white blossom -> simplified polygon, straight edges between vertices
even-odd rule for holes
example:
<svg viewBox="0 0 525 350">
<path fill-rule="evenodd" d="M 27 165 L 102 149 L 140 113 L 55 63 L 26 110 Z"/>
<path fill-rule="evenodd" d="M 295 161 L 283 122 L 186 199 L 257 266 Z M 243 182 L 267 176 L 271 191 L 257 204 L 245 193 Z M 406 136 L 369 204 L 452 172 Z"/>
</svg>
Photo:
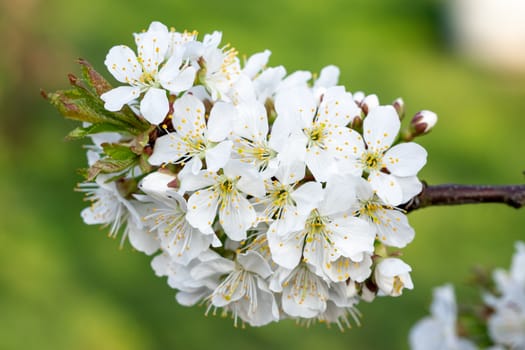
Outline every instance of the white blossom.
<svg viewBox="0 0 525 350">
<path fill-rule="evenodd" d="M 352 146 L 357 156 L 357 161 L 355 165 L 360 176 L 362 170 L 368 175 L 368 180 L 379 198 L 388 205 L 400 205 L 405 198 L 403 194 L 403 180 L 407 178 L 413 178 L 425 164 L 427 153 L 422 147 L 415 143 L 411 142 L 398 144 L 390 148 L 400 129 L 400 121 L 396 111 L 392 106 L 380 106 L 371 109 L 364 121 L 363 128 L 364 141 L 353 142 Z M 420 185 L 416 194 L 422 189 Z"/>
<path fill-rule="evenodd" d="M 371 254 L 374 249 L 373 245 L 375 234 L 368 222 L 357 217 L 353 217 L 348 210 L 355 200 L 355 194 L 352 183 L 348 181 L 346 177 L 333 178 L 328 182 L 318 206 L 302 217 L 296 230 L 291 230 L 286 233 L 277 234 L 270 231 L 268 235 L 268 240 L 274 261 L 285 268 L 292 269 L 302 260 L 312 266 L 312 270 L 320 276 L 326 276 L 325 270 L 330 270 L 333 262 L 341 256 L 359 262 L 363 259 L 364 253 Z M 330 272 L 328 276 L 334 276 Z M 341 281 L 338 277 L 335 281 Z"/>
<path fill-rule="evenodd" d="M 185 199 L 179 194 L 168 187 L 168 184 L 174 180 L 174 177 L 156 172 L 158 173 L 152 173 L 143 179 L 140 185 L 142 190 L 151 196 L 151 202 L 149 206 L 149 211 L 144 215 L 144 219 L 148 225 L 148 231 L 157 233 L 156 237 L 160 243 L 160 247 L 171 256 L 172 260 L 176 263 L 183 264 L 187 264 L 209 248 L 212 243 L 217 240 L 213 231 L 203 232 L 189 224 L 186 218 L 187 206 Z"/>
<path fill-rule="evenodd" d="M 380 261 L 376 266 L 374 275 L 376 283 L 380 291 L 383 295 L 394 296 L 401 296 L 403 288 L 413 289 L 413 284 L 409 272 L 411 271 L 411 267 L 400 259 L 396 258 L 387 258 Z"/>
<path fill-rule="evenodd" d="M 237 256 L 237 262 L 233 268 L 211 295 L 210 300 L 211 304 L 216 307 L 220 307 L 232 312 L 235 324 L 238 317 L 253 326 L 260 326 L 279 320 L 279 313 L 273 293 L 268 287 L 266 280 L 273 272 L 268 264 L 263 257 L 254 251 L 250 251 Z"/>
<path fill-rule="evenodd" d="M 450 285 L 445 285 L 434 289 L 434 298 L 431 307 L 431 316 L 425 318 L 421 320 L 411 329 L 409 338 L 410 344 L 412 350 L 474 350 L 478 348 L 470 341 L 458 336 L 457 331 L 457 310 L 453 287 Z"/>
<path fill-rule="evenodd" d="M 513 256 L 511 266 L 509 271 L 498 269 L 494 271 L 494 280 L 500 296 L 489 295 L 485 295 L 485 302 L 494 309 L 494 313 L 488 319 L 488 328 L 491 338 L 498 344 L 515 349 L 525 348 L 525 272 L 524 268 L 525 264 L 525 243 L 521 242 L 516 242 L 516 251 Z"/>
<path fill-rule="evenodd" d="M 91 205 L 82 211 L 81 215 L 85 223 L 89 225 L 98 224 L 107 225 L 111 226 L 109 236 L 116 236 L 121 227 L 126 221 L 129 216 L 133 216 L 140 221 L 140 216 L 130 202 L 120 194 L 116 182 L 105 182 L 111 177 L 108 175 L 99 175 L 94 183 L 87 183 L 81 184 L 79 190 L 86 193 L 86 200 L 91 202 Z"/>
<path fill-rule="evenodd" d="M 235 112 L 230 104 L 220 102 L 215 104 L 206 123 L 205 118 L 205 106 L 197 97 L 187 94 L 175 101 L 172 121 L 175 132 L 171 132 L 156 140 L 155 149 L 148 162 L 153 165 L 160 165 L 164 163 L 189 163 L 193 173 L 197 173 L 202 167 L 202 160 L 205 160 L 207 169 L 215 172 L 225 165 L 230 158 L 232 142 L 226 139 L 231 130 Z"/>
<path fill-rule="evenodd" d="M 329 297 L 329 287 L 328 283 L 311 271 L 306 264 L 301 264 L 293 269 L 279 268 L 274 274 L 270 283 L 271 290 L 282 293 L 281 304 L 284 312 L 288 315 L 293 317 L 308 318 L 316 317 L 325 312 L 327 307 L 327 301 Z"/>
<path fill-rule="evenodd" d="M 255 209 L 245 196 L 263 197 L 264 193 L 264 183 L 259 179 L 252 177 L 248 174 L 243 174 L 242 165 L 235 162 L 230 162 L 225 166 L 223 175 L 201 170 L 197 175 L 189 174 L 182 179 L 182 185 L 185 189 L 195 191 L 188 199 L 188 212 L 186 218 L 191 225 L 205 232 L 210 231 L 214 222 L 217 211 L 220 224 L 227 236 L 233 240 L 239 241 L 246 238 L 246 231 L 255 225 L 257 217 Z"/>
<path fill-rule="evenodd" d="M 306 165 L 317 181 L 325 181 L 331 176 L 339 172 L 338 165 L 356 158 L 358 149 L 352 146 L 362 141 L 361 135 L 345 126 L 360 112 L 353 100 L 351 94 L 346 92 L 343 87 L 333 87 L 326 90 L 321 102 L 318 104 L 312 92 L 307 89 L 294 89 L 280 94 L 276 100 L 276 110 L 278 116 L 274 123 L 274 128 L 280 128 L 279 132 L 291 135 L 294 143 L 302 144 L 302 148 L 296 155 L 297 160 L 304 160 Z M 345 166 L 345 170 L 349 169 L 355 173 L 355 170 Z"/>
<path fill-rule="evenodd" d="M 182 60 L 182 50 L 176 50 L 171 57 L 166 57 L 171 45 L 169 32 L 165 26 L 154 22 L 146 32 L 134 35 L 138 50 L 138 56 L 128 47 L 124 45 L 116 46 L 111 49 L 106 57 L 105 64 L 110 72 L 119 82 L 128 84 L 130 86 L 120 86 L 105 93 L 100 97 L 105 103 L 105 108 L 111 111 L 118 111 L 126 104 L 138 99 L 144 93 L 140 103 L 140 111 L 144 118 L 154 125 L 162 122 L 168 113 L 169 107 L 167 91 L 176 94 L 189 89 L 193 84 L 196 72 L 195 68 L 184 64 Z"/>
<path fill-rule="evenodd" d="M 413 228 L 409 225 L 407 217 L 402 211 L 384 203 L 381 199 L 379 199 L 371 188 L 370 183 L 360 178 L 356 178 L 357 185 L 356 190 L 358 200 L 353 208 L 354 213 L 371 223 L 375 229 L 378 240 L 386 245 L 395 247 L 402 248 L 412 241 L 415 235 Z"/>
</svg>

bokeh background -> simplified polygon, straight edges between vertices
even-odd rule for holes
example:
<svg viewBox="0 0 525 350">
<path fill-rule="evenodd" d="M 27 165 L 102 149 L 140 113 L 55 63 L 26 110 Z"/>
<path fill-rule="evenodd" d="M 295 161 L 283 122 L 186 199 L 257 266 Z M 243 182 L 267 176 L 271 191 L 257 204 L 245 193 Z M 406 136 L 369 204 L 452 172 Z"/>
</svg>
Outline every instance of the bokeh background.
<svg viewBox="0 0 525 350">
<path fill-rule="evenodd" d="M 466 285 L 470 269 L 475 265 L 509 267 L 514 241 L 525 238 L 525 212 L 497 205 L 428 208 L 409 215 L 417 237 L 404 251 L 404 258 L 413 268 L 414 291 L 406 291 L 401 297 L 380 299 L 370 304 L 361 304 L 362 325 L 342 333 L 336 328 L 328 329 L 322 324 L 302 329 L 290 321 L 259 328 L 234 329 L 231 320 L 204 316 L 204 307 L 185 308 L 178 305 L 164 279 L 157 278 L 149 266 L 151 258 L 134 251 L 127 245 L 119 250 L 119 240 L 108 239 L 104 230 L 83 225 L 79 215 L 85 204 L 73 188 L 81 178 L 74 171 L 86 164 L 81 142 L 65 143 L 64 136 L 76 123 L 65 120 L 39 96 L 39 89 L 50 91 L 67 87 L 66 73 L 78 72 L 74 59 L 84 57 L 105 75 L 104 58 L 110 47 L 120 43 L 134 46 L 131 33 L 144 29 L 155 19 L 180 29 L 198 30 L 201 34 L 222 29 L 225 40 L 247 55 L 269 48 L 273 53 L 269 65 L 284 65 L 289 72 L 302 68 L 316 72 L 329 63 L 341 67 L 341 81 L 349 90 L 376 93 L 384 104 L 403 96 L 409 117 L 422 108 L 435 111 L 440 117 L 438 126 L 427 136 L 418 141 L 429 151 L 429 163 L 419 175 L 429 183 L 524 183 L 525 162 L 525 75 L 516 60 L 511 68 L 499 63 L 487 66 L 462 54 L 449 4 L 441 1 L 381 0 L 325 0 L 317 2 L 301 0 L 234 1 L 174 0 L 138 1 L 1 0 L 0 17 L 0 195 L 0 349 L 295 349 L 407 349 L 407 334 L 412 324 L 428 313 L 432 287 L 452 281 L 461 299 L 476 298 L 476 292 Z"/>
</svg>

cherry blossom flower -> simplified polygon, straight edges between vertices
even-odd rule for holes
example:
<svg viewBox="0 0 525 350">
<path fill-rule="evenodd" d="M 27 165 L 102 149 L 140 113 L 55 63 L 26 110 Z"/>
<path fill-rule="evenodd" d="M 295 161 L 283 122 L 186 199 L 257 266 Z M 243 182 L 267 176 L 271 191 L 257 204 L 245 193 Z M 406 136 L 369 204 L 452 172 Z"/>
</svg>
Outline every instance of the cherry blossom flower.
<svg viewBox="0 0 525 350">
<path fill-rule="evenodd" d="M 498 344 L 515 349 L 520 349 L 525 347 L 525 272 L 523 268 L 525 265 L 525 243 L 521 242 L 516 242 L 516 251 L 512 259 L 511 267 L 509 271 L 498 269 L 494 271 L 494 280 L 500 295 L 496 296 L 489 294 L 485 295 L 485 302 L 494 309 L 494 313 L 488 319 L 488 328 L 491 338 Z"/>
<path fill-rule="evenodd" d="M 261 198 L 264 194 L 264 184 L 262 180 L 243 173 L 243 168 L 241 164 L 231 161 L 223 169 L 224 173 L 220 175 L 207 171 L 200 171 L 197 175 L 189 174 L 183 178 L 182 185 L 186 190 L 195 191 L 188 199 L 188 212 L 186 218 L 192 226 L 206 232 L 211 230 L 217 211 L 219 215 L 219 222 L 227 236 L 233 240 L 239 241 L 246 238 L 246 231 L 256 223 L 256 212 L 252 204 L 247 200 L 246 196 L 250 195 Z"/>
<path fill-rule="evenodd" d="M 364 121 L 363 128 L 364 142 L 353 142 L 352 146 L 358 156 L 358 161 L 354 166 L 367 174 L 368 180 L 379 198 L 388 205 L 400 205 L 405 198 L 403 194 L 403 181 L 418 181 L 415 177 L 426 162 L 427 153 L 422 147 L 415 143 L 411 142 L 398 144 L 390 148 L 400 130 L 400 121 L 396 111 L 392 106 L 381 106 L 371 109 Z M 422 187 L 419 183 L 419 192 Z"/>
<path fill-rule="evenodd" d="M 456 328 L 457 316 L 457 310 L 453 287 L 450 285 L 445 285 L 434 289 L 434 299 L 431 306 L 431 316 L 426 317 L 418 322 L 410 331 L 410 345 L 412 350 L 474 350 L 478 348 L 471 342 L 458 336 Z"/>
<path fill-rule="evenodd" d="M 171 256 L 174 262 L 181 264 L 187 264 L 192 260 L 208 249 L 213 242 L 217 240 L 213 231 L 209 231 L 205 233 L 190 225 L 186 219 L 187 207 L 186 201 L 181 195 L 174 191 L 169 189 L 168 184 L 174 180 L 174 177 L 156 172 L 158 173 L 152 173 L 143 179 L 140 185 L 141 190 L 150 195 L 151 201 L 149 210 L 143 217 L 147 224 L 149 232 L 156 232 L 161 248 Z"/>
<path fill-rule="evenodd" d="M 415 235 L 413 228 L 409 225 L 407 217 L 402 211 L 384 203 L 381 199 L 378 198 L 372 189 L 369 182 L 361 178 L 354 178 L 357 183 L 356 192 L 358 200 L 352 208 L 355 214 L 371 223 L 374 226 L 378 240 L 387 245 L 395 247 L 402 248 L 412 241 Z"/>
<path fill-rule="evenodd" d="M 254 251 L 250 251 L 237 256 L 236 264 L 231 271 L 214 291 L 210 297 L 210 301 L 213 306 L 223 308 L 233 314 L 235 325 L 238 317 L 252 326 L 261 326 L 279 320 L 279 313 L 276 301 L 272 292 L 268 287 L 266 280 L 273 272 L 268 264 L 263 257 Z"/>
<path fill-rule="evenodd" d="M 101 97 L 105 104 L 105 108 L 111 111 L 118 111 L 126 104 L 138 99 L 144 94 L 140 102 L 140 112 L 144 118 L 153 124 L 159 124 L 164 120 L 169 110 L 169 103 L 166 91 L 177 94 L 190 88 L 193 84 L 196 72 L 195 68 L 183 64 L 182 57 L 182 50 L 176 50 L 171 57 L 166 57 L 171 44 L 170 35 L 166 27 L 154 22 L 146 32 L 134 35 L 138 50 L 138 56 L 129 47 L 122 45 L 111 48 L 106 58 L 105 64 L 110 72 L 119 82 L 128 84 L 130 86 L 121 86 L 104 93 Z"/>
<path fill-rule="evenodd" d="M 196 97 L 190 94 L 186 94 L 175 101 L 172 121 L 175 132 L 171 132 L 157 139 L 153 153 L 149 158 L 149 163 L 153 165 L 160 165 L 164 163 L 187 163 L 194 174 L 202 169 L 202 160 L 206 160 L 206 168 L 211 171 L 216 171 L 223 167 L 230 158 L 232 142 L 224 139 L 229 135 L 236 112 L 232 105 L 220 102 L 215 104 L 206 123 L 205 118 L 205 108 L 203 103 Z"/>
<path fill-rule="evenodd" d="M 376 266 L 374 275 L 376 283 L 380 291 L 383 295 L 394 296 L 401 296 L 403 288 L 413 289 L 413 284 L 409 272 L 411 271 L 411 267 L 400 259 L 396 258 L 387 258 L 380 261 Z"/>
<path fill-rule="evenodd" d="M 324 270 L 332 268 L 330 264 L 342 256 L 357 262 L 362 261 L 364 252 L 370 254 L 374 251 L 373 243 L 376 235 L 369 223 L 359 218 L 352 216 L 348 210 L 355 199 L 355 194 L 352 183 L 343 178 L 333 178 L 327 185 L 323 192 L 323 198 L 319 205 L 303 217 L 296 230 L 291 230 L 285 234 L 278 235 L 270 231 L 268 235 L 268 240 L 273 259 L 279 265 L 292 270 L 302 260 L 312 266 L 312 270 L 320 276 L 325 276 Z"/>
<path fill-rule="evenodd" d="M 333 87 L 326 90 L 319 105 L 311 91 L 307 89 L 296 89 L 284 92 L 277 97 L 275 106 L 278 116 L 274 123 L 274 127 L 281 133 L 292 135 L 290 143 L 302 144 L 302 149 L 294 156 L 299 160 L 304 160 L 306 165 L 317 181 L 326 181 L 330 176 L 339 172 L 338 161 L 349 161 L 357 156 L 357 148 L 351 146 L 362 142 L 361 135 L 345 126 L 361 111 L 354 102 L 350 93 L 346 92 L 343 87 Z"/>
</svg>

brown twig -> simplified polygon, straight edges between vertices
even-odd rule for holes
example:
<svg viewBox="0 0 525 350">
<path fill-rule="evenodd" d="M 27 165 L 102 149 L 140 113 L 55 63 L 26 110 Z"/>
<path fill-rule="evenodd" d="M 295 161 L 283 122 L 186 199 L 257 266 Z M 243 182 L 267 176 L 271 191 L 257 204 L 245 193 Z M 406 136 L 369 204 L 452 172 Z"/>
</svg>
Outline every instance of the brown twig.
<svg viewBox="0 0 525 350">
<path fill-rule="evenodd" d="M 407 203 L 400 207 L 408 212 L 431 206 L 444 205 L 454 205 L 484 203 L 500 203 L 508 205 L 515 208 L 520 208 L 525 206 L 525 185 L 502 185 L 498 186 L 488 185 L 469 185 L 447 184 L 433 186 L 424 184 L 422 192 Z"/>
</svg>

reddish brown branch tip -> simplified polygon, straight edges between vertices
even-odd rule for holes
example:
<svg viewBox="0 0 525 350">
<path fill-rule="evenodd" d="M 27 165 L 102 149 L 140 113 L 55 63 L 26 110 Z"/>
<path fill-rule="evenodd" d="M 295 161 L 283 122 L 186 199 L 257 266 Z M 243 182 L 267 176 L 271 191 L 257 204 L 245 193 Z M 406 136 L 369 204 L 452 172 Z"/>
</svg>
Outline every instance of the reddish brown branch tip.
<svg viewBox="0 0 525 350">
<path fill-rule="evenodd" d="M 424 184 L 422 192 L 407 203 L 401 206 L 405 211 L 410 212 L 419 209 L 431 206 L 444 205 L 454 205 L 484 203 L 500 203 L 508 205 L 515 208 L 520 208 L 525 206 L 525 185 L 502 185 L 498 186 L 486 185 L 469 185 L 447 184 L 433 186 Z"/>
</svg>

